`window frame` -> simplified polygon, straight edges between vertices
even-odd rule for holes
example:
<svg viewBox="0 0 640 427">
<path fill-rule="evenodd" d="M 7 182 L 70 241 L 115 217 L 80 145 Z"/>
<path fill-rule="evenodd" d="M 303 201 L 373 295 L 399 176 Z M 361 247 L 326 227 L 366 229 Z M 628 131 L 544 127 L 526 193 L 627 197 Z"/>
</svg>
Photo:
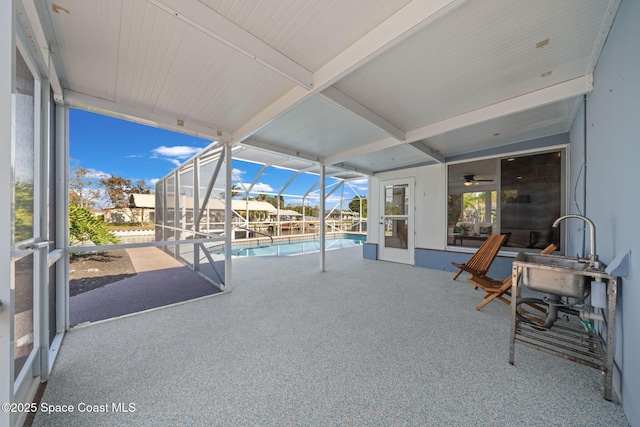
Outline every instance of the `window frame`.
<svg viewBox="0 0 640 427">
<path fill-rule="evenodd" d="M 449 161 L 445 163 L 444 193 L 445 197 L 444 210 L 444 228 L 443 237 L 445 250 L 455 252 L 472 253 L 476 251 L 478 247 L 466 246 L 460 246 L 449 243 L 449 227 L 448 220 L 449 206 L 450 166 L 485 160 L 495 160 L 497 165 L 496 187 L 493 191 L 497 191 L 496 210 L 496 229 L 501 230 L 501 215 L 500 211 L 501 193 L 500 160 L 512 157 L 521 157 L 538 155 L 561 150 L 563 159 L 560 164 L 560 174 L 561 178 L 560 189 L 560 215 L 564 215 L 568 212 L 570 188 L 570 144 L 566 143 L 532 149 L 510 151 L 488 155 L 474 157 L 470 156 L 453 161 Z M 537 252 L 541 249 L 534 249 L 518 247 L 502 247 L 498 255 L 509 257 L 514 257 L 522 251 Z M 558 235 L 560 242 L 560 253 L 563 254 L 567 243 L 566 231 L 561 227 Z"/>
</svg>

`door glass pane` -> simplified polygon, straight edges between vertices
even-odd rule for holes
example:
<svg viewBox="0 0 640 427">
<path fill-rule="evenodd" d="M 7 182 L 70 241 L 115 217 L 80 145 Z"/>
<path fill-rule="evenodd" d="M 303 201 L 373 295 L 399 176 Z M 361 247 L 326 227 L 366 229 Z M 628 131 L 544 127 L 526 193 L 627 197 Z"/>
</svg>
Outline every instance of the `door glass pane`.
<svg viewBox="0 0 640 427">
<path fill-rule="evenodd" d="M 14 380 L 17 378 L 33 348 L 34 342 L 33 331 L 33 307 L 34 303 L 33 294 L 33 284 L 34 256 L 31 254 L 16 261 L 15 266 L 15 302 L 14 325 Z"/>
<path fill-rule="evenodd" d="M 408 215 L 408 185 L 403 185 L 385 186 L 385 215 Z"/>
<path fill-rule="evenodd" d="M 15 98 L 16 110 L 15 122 L 16 126 L 15 194 L 15 205 L 14 209 L 15 221 L 14 241 L 18 242 L 33 237 L 34 211 L 34 94 L 35 80 L 19 51 L 16 51 L 16 94 Z"/>
<path fill-rule="evenodd" d="M 404 219 L 385 219 L 384 223 L 385 231 L 385 247 L 388 248 L 407 249 L 408 247 L 407 241 L 408 237 L 408 220 Z"/>
</svg>

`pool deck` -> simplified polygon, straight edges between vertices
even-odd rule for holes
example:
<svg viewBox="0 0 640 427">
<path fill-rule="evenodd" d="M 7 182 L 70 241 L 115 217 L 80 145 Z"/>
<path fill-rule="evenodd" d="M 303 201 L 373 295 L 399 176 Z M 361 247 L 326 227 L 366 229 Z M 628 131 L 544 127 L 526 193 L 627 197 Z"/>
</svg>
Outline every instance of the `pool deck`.
<svg viewBox="0 0 640 427">
<path fill-rule="evenodd" d="M 477 311 L 473 308 L 483 296 L 465 281 L 452 281 L 452 273 L 364 259 L 361 247 L 326 252 L 326 272 L 320 272 L 318 254 L 289 257 L 258 257 L 233 260 L 233 291 L 210 298 L 75 329 L 66 334 L 42 401 L 48 404 L 134 404 L 135 412 L 69 413 L 37 414 L 34 426 L 125 426 L 190 425 L 223 426 L 316 425 L 543 426 L 629 426 L 616 396 L 611 403 L 602 398 L 602 374 L 596 370 L 517 344 L 514 367 L 508 363 L 509 309 L 499 301 Z"/>
</svg>

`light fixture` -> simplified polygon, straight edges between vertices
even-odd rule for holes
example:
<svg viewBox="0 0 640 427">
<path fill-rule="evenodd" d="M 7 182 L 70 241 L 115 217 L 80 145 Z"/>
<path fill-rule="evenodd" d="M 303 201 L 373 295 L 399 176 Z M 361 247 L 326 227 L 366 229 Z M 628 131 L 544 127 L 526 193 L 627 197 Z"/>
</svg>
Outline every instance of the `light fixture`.
<svg viewBox="0 0 640 427">
<path fill-rule="evenodd" d="M 464 183 L 465 186 L 471 186 L 475 184 L 477 184 L 481 182 L 493 182 L 493 180 L 491 179 L 478 179 L 477 180 L 476 175 L 472 175 L 471 174 L 467 175 L 463 175 Z"/>
</svg>

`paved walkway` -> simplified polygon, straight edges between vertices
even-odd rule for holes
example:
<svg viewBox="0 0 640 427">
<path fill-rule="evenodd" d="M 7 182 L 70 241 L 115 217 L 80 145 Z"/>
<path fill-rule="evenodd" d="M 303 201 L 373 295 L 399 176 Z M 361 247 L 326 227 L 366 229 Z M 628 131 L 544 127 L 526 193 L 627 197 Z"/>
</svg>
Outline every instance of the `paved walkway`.
<svg viewBox="0 0 640 427">
<path fill-rule="evenodd" d="M 127 249 L 137 275 L 133 277 L 127 278 L 75 296 L 70 298 L 70 326 L 75 326 L 82 323 L 103 320 L 193 299 L 208 295 L 219 293 L 218 289 L 168 254 L 155 247 Z"/>
</svg>

